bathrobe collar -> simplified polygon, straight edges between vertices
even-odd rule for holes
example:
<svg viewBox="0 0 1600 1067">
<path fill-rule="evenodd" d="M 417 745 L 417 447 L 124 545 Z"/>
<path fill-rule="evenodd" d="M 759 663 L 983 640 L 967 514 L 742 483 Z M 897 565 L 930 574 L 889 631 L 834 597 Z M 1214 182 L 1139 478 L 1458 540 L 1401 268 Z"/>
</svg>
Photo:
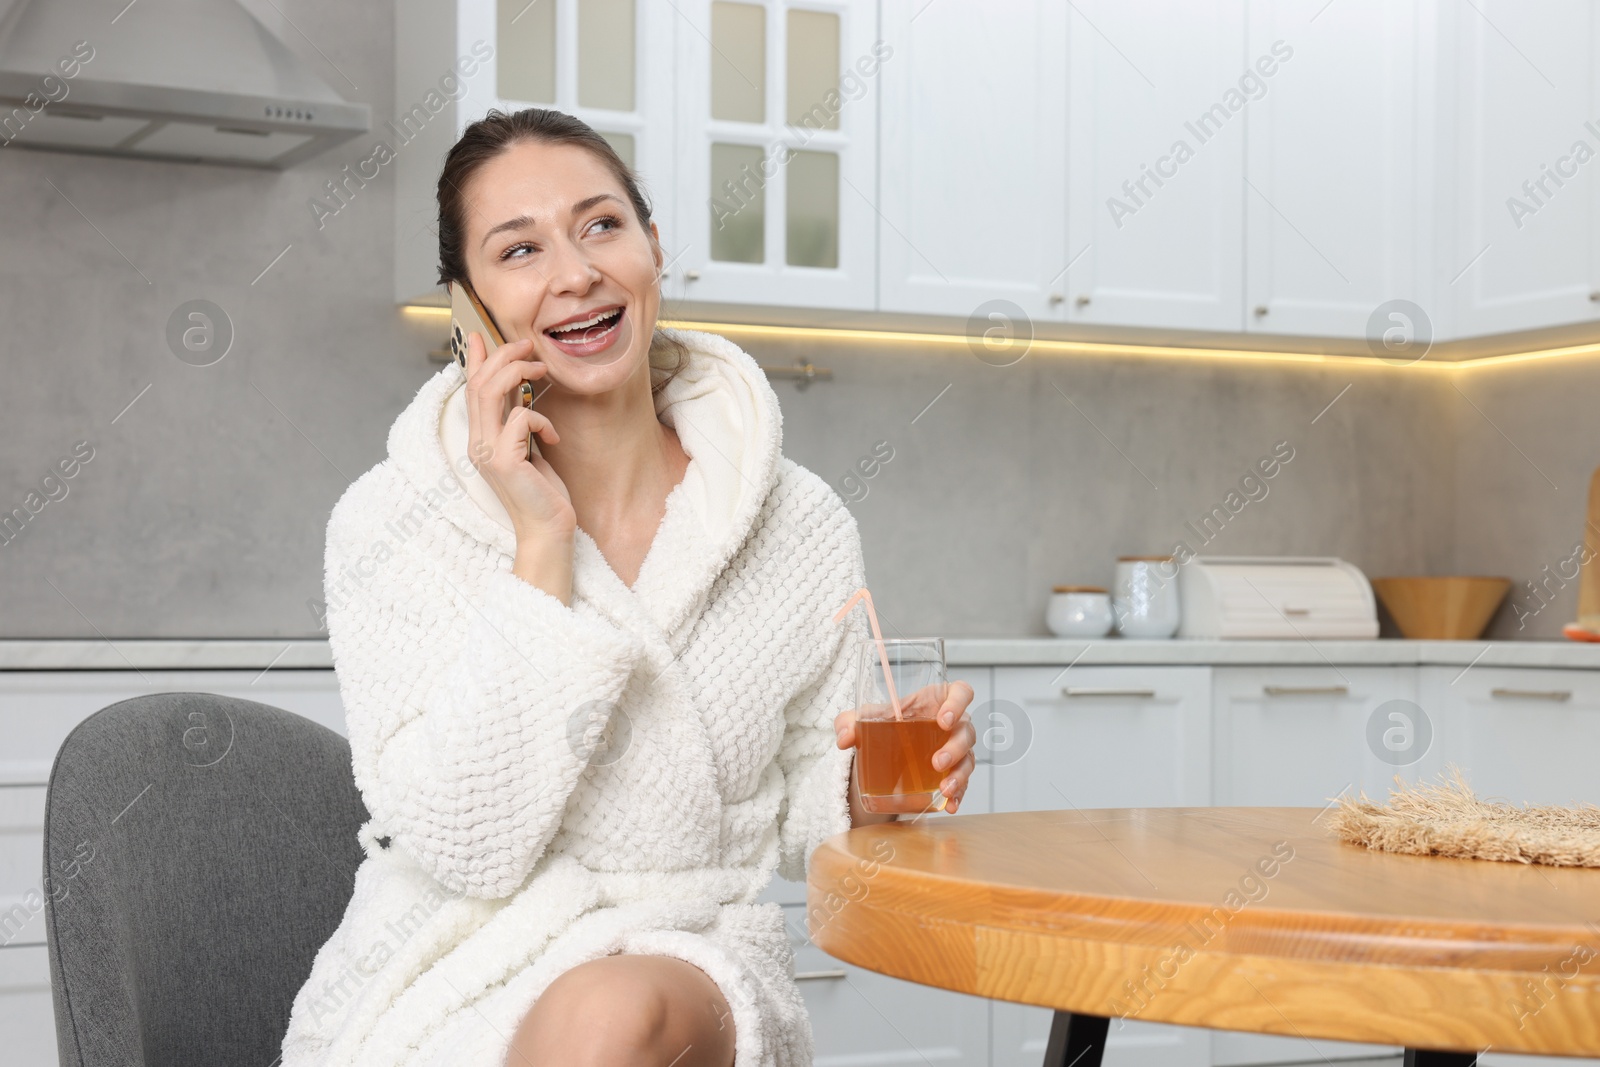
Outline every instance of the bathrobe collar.
<svg viewBox="0 0 1600 1067">
<path fill-rule="evenodd" d="M 674 428 L 690 460 L 682 482 L 670 492 L 661 525 L 632 590 L 622 582 L 587 531 L 576 529 L 574 550 L 574 593 L 626 626 L 647 620 L 670 638 L 698 614 L 713 582 L 747 538 L 777 477 L 781 448 L 781 408 L 768 380 L 751 356 L 724 337 L 699 331 L 661 328 L 661 332 L 682 342 L 689 350 L 687 366 L 654 397 L 658 419 Z M 467 422 L 463 370 L 453 361 L 427 381 L 392 426 L 388 439 L 390 462 L 453 523 L 478 540 L 514 556 L 516 543 L 508 512 L 466 456 Z"/>
</svg>

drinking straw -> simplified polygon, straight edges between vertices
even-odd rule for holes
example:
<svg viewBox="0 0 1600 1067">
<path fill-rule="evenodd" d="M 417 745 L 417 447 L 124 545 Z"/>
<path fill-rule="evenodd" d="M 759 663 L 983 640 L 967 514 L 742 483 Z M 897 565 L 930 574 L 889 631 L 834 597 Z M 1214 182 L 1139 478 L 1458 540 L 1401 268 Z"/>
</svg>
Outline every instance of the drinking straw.
<svg viewBox="0 0 1600 1067">
<path fill-rule="evenodd" d="M 834 621 L 839 622 L 858 601 L 864 602 L 878 651 L 892 708 L 897 720 L 903 720 L 899 699 L 895 688 L 883 638 L 875 612 L 871 595 L 865 586 L 855 592 L 834 616 Z"/>
</svg>

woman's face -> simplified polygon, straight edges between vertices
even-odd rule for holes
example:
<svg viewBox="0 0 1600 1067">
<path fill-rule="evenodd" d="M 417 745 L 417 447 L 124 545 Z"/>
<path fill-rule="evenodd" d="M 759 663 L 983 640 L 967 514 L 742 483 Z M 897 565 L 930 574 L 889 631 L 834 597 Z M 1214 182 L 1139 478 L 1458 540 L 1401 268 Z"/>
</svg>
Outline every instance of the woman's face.
<svg viewBox="0 0 1600 1067">
<path fill-rule="evenodd" d="M 466 204 L 464 258 L 470 283 L 508 342 L 533 337 L 535 346 L 530 357 L 547 363 L 549 387 L 590 395 L 615 388 L 646 364 L 658 310 L 661 257 L 656 226 L 643 230 L 622 186 L 602 162 L 587 150 L 573 145 L 523 142 L 508 148 L 477 169 L 463 191 Z"/>
</svg>

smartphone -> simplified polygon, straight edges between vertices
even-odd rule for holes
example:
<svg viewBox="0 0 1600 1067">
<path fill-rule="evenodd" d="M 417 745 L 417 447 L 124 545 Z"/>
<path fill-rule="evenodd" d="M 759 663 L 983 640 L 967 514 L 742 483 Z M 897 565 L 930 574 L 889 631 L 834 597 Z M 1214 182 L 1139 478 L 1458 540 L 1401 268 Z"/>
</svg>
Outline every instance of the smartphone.
<svg viewBox="0 0 1600 1067">
<path fill-rule="evenodd" d="M 448 283 L 451 295 L 451 327 L 450 348 L 461 369 L 466 371 L 467 341 L 468 335 L 476 330 L 483 339 L 486 356 L 506 342 L 487 310 L 467 283 L 460 281 Z M 532 382 L 525 380 L 520 383 L 516 401 L 528 409 L 533 406 L 535 390 Z M 531 461 L 537 450 L 534 434 L 530 433 L 528 457 Z"/>
</svg>

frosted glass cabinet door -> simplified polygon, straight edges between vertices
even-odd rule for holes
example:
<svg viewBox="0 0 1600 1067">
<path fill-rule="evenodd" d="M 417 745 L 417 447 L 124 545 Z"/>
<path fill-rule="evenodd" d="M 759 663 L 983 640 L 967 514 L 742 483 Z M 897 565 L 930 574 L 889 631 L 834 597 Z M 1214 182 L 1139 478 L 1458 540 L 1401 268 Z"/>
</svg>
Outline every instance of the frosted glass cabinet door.
<svg viewBox="0 0 1600 1067">
<path fill-rule="evenodd" d="M 1210 803 L 1210 669 L 1206 667 L 1066 667 L 995 667 L 995 706 L 1014 720 L 1009 745 L 993 754 L 995 811 L 1051 810 L 1138 806 L 1202 806 Z M 1113 1017 L 1104 1060 L 1106 1067 L 1210 1067 L 1210 1031 Z M 1048 1009 L 993 1000 L 992 1067 L 1035 1067 L 1042 1062 L 1052 1014 Z M 1107 1016 L 1118 1014 L 1108 1005 Z"/>
<path fill-rule="evenodd" d="M 881 260 L 881 310 L 970 317 L 991 307 L 1041 320 L 1056 313 L 1049 294 L 1057 292 L 1068 261 L 1066 234 L 1068 4 L 1047 0 L 994 3 L 928 3 L 924 0 L 884 0 L 882 34 L 893 55 L 883 64 L 881 121 L 882 201 L 877 205 Z"/>
<path fill-rule="evenodd" d="M 1231 330 L 1242 329 L 1242 185 L 1246 116 L 1217 106 L 1245 68 L 1243 0 L 1161 0 L 1131 4 L 1111 0 L 1080 0 L 1072 6 L 1069 101 L 1068 242 L 1060 266 L 1071 266 L 1052 286 L 1055 320 L 1073 323 Z"/>
<path fill-rule="evenodd" d="M 842 0 L 810 0 L 802 7 L 775 0 L 680 0 L 668 6 L 675 12 L 677 182 L 672 211 L 677 239 L 676 283 L 666 293 L 675 299 L 787 306 L 870 309 L 875 305 L 877 99 L 888 52 L 876 45 L 876 5 Z"/>
</svg>

